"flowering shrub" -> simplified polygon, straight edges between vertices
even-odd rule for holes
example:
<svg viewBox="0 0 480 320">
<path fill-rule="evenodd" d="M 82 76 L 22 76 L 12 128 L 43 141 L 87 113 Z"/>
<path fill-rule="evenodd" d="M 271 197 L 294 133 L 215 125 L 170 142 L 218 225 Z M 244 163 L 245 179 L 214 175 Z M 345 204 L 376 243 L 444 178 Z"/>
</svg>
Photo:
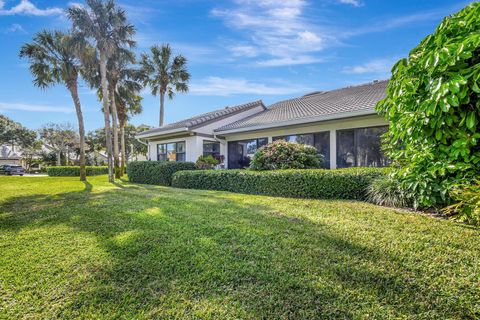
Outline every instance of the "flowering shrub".
<svg viewBox="0 0 480 320">
<path fill-rule="evenodd" d="M 211 155 L 206 156 L 200 155 L 195 164 L 196 168 L 199 169 L 205 170 L 206 169 L 213 169 L 220 163 L 219 160 L 218 160 Z"/>
<path fill-rule="evenodd" d="M 278 140 L 259 149 L 253 157 L 250 165 L 250 169 L 259 171 L 264 170 L 291 169 L 303 169 L 320 168 L 323 160 L 322 156 L 318 154 L 316 148 L 312 146 Z"/>
</svg>

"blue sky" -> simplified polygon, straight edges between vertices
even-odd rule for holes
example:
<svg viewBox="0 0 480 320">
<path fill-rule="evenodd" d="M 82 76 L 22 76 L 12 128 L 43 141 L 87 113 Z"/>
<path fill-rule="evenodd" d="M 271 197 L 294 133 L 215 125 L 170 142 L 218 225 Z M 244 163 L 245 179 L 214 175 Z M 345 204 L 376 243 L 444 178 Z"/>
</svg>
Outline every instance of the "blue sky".
<svg viewBox="0 0 480 320">
<path fill-rule="evenodd" d="M 387 78 L 394 62 L 404 56 L 428 34 L 432 33 L 443 17 L 458 11 L 471 1 L 439 0 L 247 0 L 217 1 L 185 0 L 170 1 L 137 0 L 119 0 L 137 30 L 137 53 L 144 52 L 153 44 L 170 43 L 175 51 L 188 57 L 191 76 L 190 93 L 177 95 L 174 100 L 166 102 L 166 121 L 170 122 L 223 107 L 261 99 L 268 104 L 314 91 L 330 89 Z M 69 23 L 64 14 L 64 9 L 76 3 L 67 1 L 0 0 L 0 112 L 34 130 L 47 122 L 69 122 L 76 125 L 74 109 L 68 92 L 61 85 L 44 91 L 34 87 L 27 63 L 18 58 L 19 48 L 41 29 L 68 29 Z M 103 122 L 100 106 L 95 95 L 84 83 L 80 90 L 87 131 L 101 127 Z M 132 119 L 132 123 L 154 125 L 158 123 L 159 99 L 144 91 L 143 114 Z"/>
</svg>

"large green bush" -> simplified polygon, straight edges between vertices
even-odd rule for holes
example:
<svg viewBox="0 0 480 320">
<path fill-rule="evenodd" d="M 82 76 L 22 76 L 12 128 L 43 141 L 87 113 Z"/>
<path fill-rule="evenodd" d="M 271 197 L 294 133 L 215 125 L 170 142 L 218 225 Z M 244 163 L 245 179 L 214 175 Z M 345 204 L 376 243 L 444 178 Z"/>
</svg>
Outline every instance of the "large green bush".
<svg viewBox="0 0 480 320">
<path fill-rule="evenodd" d="M 347 199 L 364 200 L 366 196 L 366 190 L 372 180 L 386 173 L 385 169 L 365 168 L 351 168 L 347 169 L 330 170 L 318 169 L 294 170 L 259 171 L 243 170 L 203 170 L 178 172 L 173 175 L 172 187 L 197 189 L 220 190 L 250 194 L 303 198 L 336 199 Z"/>
<path fill-rule="evenodd" d="M 283 141 L 285 140 L 278 140 L 260 148 L 254 155 L 250 165 L 250 169 L 255 170 L 267 170 L 290 169 L 305 169 L 320 168 L 323 160 L 321 156 L 317 152 L 316 148 L 312 146 Z"/>
<path fill-rule="evenodd" d="M 80 166 L 53 166 L 47 168 L 47 174 L 50 176 L 80 176 Z M 86 172 L 87 176 L 102 175 L 108 173 L 108 167 L 104 166 L 86 166 Z"/>
<path fill-rule="evenodd" d="M 396 168 L 395 175 L 402 181 L 402 187 L 410 191 L 414 198 L 417 206 L 424 207 L 438 206 L 449 202 L 449 190 L 458 183 L 471 181 L 480 174 L 480 3 L 474 2 L 456 14 L 445 18 L 433 34 L 428 36 L 403 59 L 396 63 L 392 70 L 392 75 L 387 88 L 387 97 L 377 105 L 377 111 L 383 114 L 390 123 L 390 128 L 385 137 L 388 157 L 393 160 Z"/>
<path fill-rule="evenodd" d="M 195 170 L 195 164 L 190 162 L 176 162 L 154 161 L 136 161 L 134 162 L 130 162 L 127 167 L 127 173 L 130 182 L 159 185 L 170 186 L 172 181 L 172 177 L 175 172 L 183 170 Z"/>
</svg>

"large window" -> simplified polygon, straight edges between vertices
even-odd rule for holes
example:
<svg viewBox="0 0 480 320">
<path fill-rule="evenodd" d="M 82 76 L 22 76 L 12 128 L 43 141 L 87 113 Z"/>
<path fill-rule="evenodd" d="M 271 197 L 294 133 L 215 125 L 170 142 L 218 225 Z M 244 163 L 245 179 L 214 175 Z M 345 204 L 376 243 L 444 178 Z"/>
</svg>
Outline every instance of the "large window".
<svg viewBox="0 0 480 320">
<path fill-rule="evenodd" d="M 219 142 L 209 141 L 204 140 L 203 143 L 203 155 L 206 156 L 210 155 L 216 158 L 219 156 L 220 156 L 220 144 Z"/>
<path fill-rule="evenodd" d="M 357 129 L 339 130 L 337 132 L 337 167 L 341 168 L 346 167 L 352 167 L 356 166 L 361 167 L 380 167 L 387 166 L 389 163 L 388 159 L 383 155 L 381 148 L 381 136 L 388 130 L 388 126 L 383 126 L 379 127 L 374 127 Z"/>
<path fill-rule="evenodd" d="M 157 160 L 160 161 L 185 161 L 185 142 L 172 142 L 174 143 L 158 144 L 157 147 Z"/>
<path fill-rule="evenodd" d="M 269 143 L 267 138 L 258 138 L 260 139 L 255 139 L 238 141 L 228 142 L 228 168 L 232 169 L 245 168 L 249 166 L 252 156 L 256 153 L 257 149 Z"/>
<path fill-rule="evenodd" d="M 330 131 L 314 133 L 307 134 L 303 134 L 284 136 L 274 137 L 272 141 L 279 140 L 285 140 L 285 141 L 314 146 L 318 151 L 318 153 L 322 155 L 324 159 L 322 166 L 326 168 L 330 168 Z"/>
</svg>

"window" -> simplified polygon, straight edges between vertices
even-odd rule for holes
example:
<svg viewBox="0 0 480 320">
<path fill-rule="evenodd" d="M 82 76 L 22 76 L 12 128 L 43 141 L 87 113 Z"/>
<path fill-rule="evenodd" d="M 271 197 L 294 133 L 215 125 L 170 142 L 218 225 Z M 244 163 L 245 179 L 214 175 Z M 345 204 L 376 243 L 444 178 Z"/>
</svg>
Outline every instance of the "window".
<svg viewBox="0 0 480 320">
<path fill-rule="evenodd" d="M 228 142 L 228 168 L 232 169 L 245 168 L 249 166 L 252 156 L 256 153 L 257 149 L 269 143 L 267 138 L 260 138 L 258 139 L 244 140 L 240 141 L 236 141 Z"/>
<path fill-rule="evenodd" d="M 206 156 L 210 155 L 214 157 L 216 157 L 220 156 L 220 144 L 219 142 L 209 141 L 204 140 L 203 143 L 203 155 Z"/>
<path fill-rule="evenodd" d="M 319 154 L 320 154 L 324 157 L 324 161 L 322 167 L 326 168 L 330 168 L 330 131 L 315 133 L 307 134 L 303 134 L 284 136 L 274 137 L 272 141 L 281 140 L 285 140 L 285 141 L 314 146 L 317 150 Z"/>
<path fill-rule="evenodd" d="M 383 126 L 379 127 L 374 127 L 357 129 L 339 130 L 337 132 L 337 165 L 339 168 L 356 166 L 361 167 L 383 167 L 388 165 L 389 163 L 388 159 L 386 159 L 381 150 L 381 136 L 388 130 L 388 126 Z"/>
<path fill-rule="evenodd" d="M 158 144 L 157 147 L 157 160 L 160 161 L 185 161 L 185 142 L 172 142 L 174 143 Z"/>
</svg>

